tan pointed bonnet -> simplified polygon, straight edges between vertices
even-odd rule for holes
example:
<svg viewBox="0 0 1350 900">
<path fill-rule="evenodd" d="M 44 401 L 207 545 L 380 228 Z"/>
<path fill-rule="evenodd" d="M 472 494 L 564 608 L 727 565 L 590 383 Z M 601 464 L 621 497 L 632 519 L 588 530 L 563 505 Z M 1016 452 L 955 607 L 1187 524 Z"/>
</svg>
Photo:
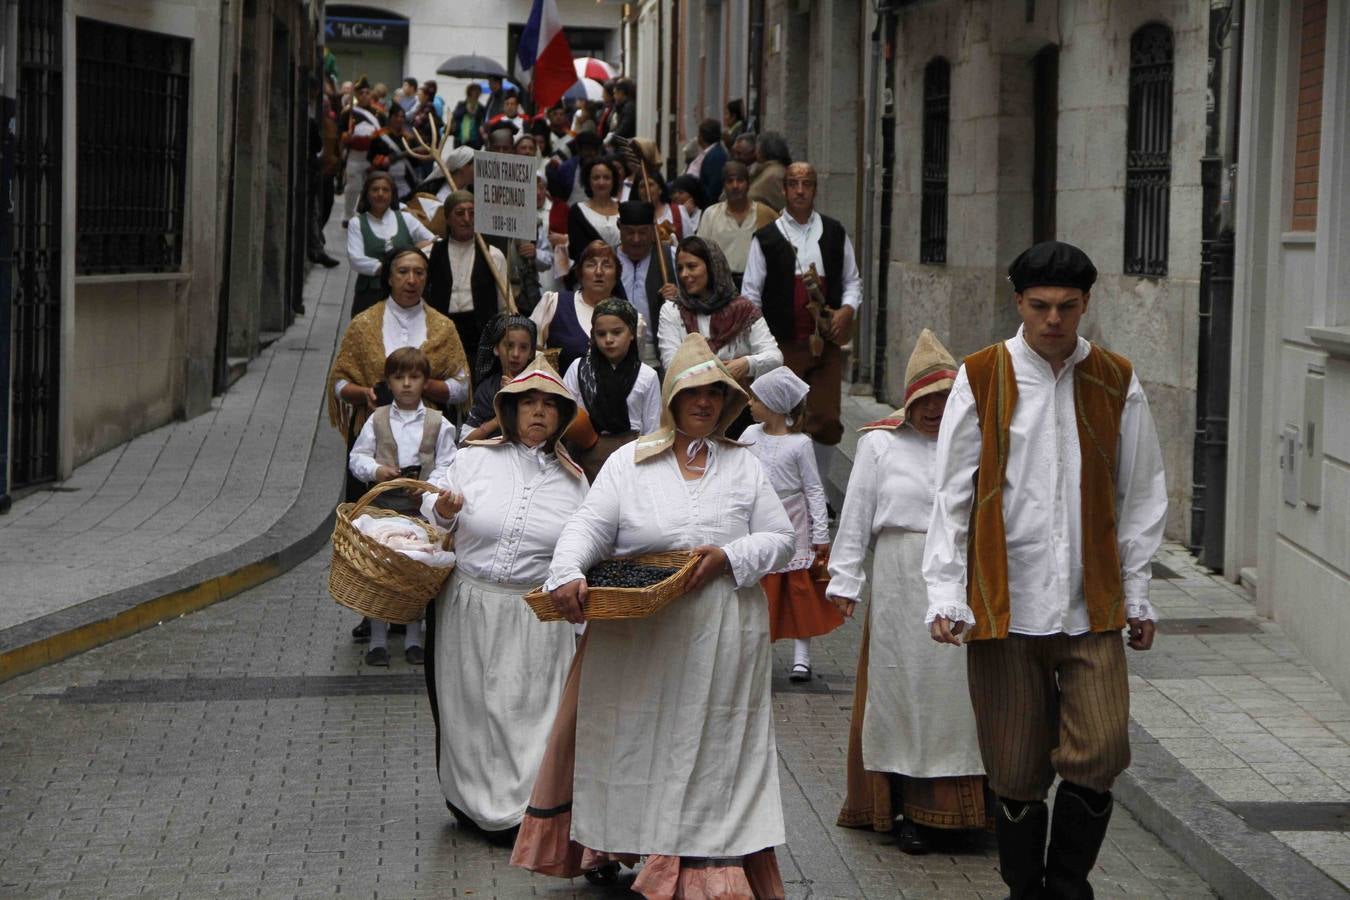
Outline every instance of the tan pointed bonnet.
<svg viewBox="0 0 1350 900">
<path fill-rule="evenodd" d="M 863 426 L 859 431 L 897 428 L 905 422 L 909 408 L 917 400 L 927 395 L 950 390 L 957 374 L 958 364 L 932 331 L 925 327 L 921 332 L 906 367 L 904 405 L 885 418 Z"/>
<path fill-rule="evenodd" d="M 746 392 L 729 373 L 724 364 L 711 350 L 706 339 L 699 332 L 686 335 L 673 357 L 662 385 L 662 413 L 660 426 L 655 432 L 638 438 L 634 461 L 641 462 L 655 456 L 674 444 L 676 425 L 671 405 L 678 392 L 691 388 L 720 383 L 727 386 L 725 401 L 720 419 L 711 437 L 730 442 L 725 436 L 725 431 L 746 406 L 748 399 Z"/>
<path fill-rule="evenodd" d="M 577 416 L 579 403 L 547 361 L 543 354 L 539 354 L 516 376 L 498 390 L 493 400 L 494 411 L 500 424 L 503 420 L 504 404 L 514 405 L 519 395 L 532 391 L 537 391 L 557 397 L 561 404 L 559 428 L 553 437 L 553 452 L 568 472 L 580 478 L 583 474 L 581 468 L 572 460 L 560 438 Z M 509 442 L 504 433 L 489 439 L 468 442 L 475 445 L 488 446 L 500 446 Z"/>
</svg>

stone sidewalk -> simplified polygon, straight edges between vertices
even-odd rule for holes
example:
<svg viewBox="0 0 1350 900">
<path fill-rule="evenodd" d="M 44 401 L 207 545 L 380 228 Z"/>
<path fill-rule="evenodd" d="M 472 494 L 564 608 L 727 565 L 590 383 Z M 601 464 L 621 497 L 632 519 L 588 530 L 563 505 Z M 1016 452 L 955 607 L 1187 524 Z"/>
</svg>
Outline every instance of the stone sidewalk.
<svg viewBox="0 0 1350 900">
<path fill-rule="evenodd" d="M 207 604 L 271 577 L 313 552 L 331 530 L 328 520 L 341 485 L 343 446 L 325 419 L 323 391 L 333 354 L 342 332 L 350 269 L 344 264 L 334 269 L 312 268 L 304 287 L 305 314 L 249 364 L 246 373 L 200 416 L 164 426 L 100 455 L 77 469 L 68 480 L 38 489 L 19 500 L 0 521 L 0 679 Z M 342 233 L 335 219 L 329 230 L 329 245 L 338 246 Z"/>
<path fill-rule="evenodd" d="M 290 572 L 221 604 L 0 684 L 0 896 L 67 898 L 146 896 L 161 898 L 355 896 L 385 898 L 630 896 L 631 872 L 612 890 L 530 874 L 507 866 L 508 853 L 456 828 L 445 807 L 435 769 L 433 727 L 420 669 L 405 665 L 395 636 L 390 669 L 366 668 L 348 633 L 356 618 L 325 593 L 328 553 L 322 551 Z M 844 780 L 844 754 L 860 623 L 853 621 L 813 645 L 817 680 L 805 686 L 787 682 L 790 643 L 776 647 L 774 701 L 787 840 L 778 857 L 791 898 L 1004 898 L 990 841 L 912 858 L 900 853 L 889 836 L 834 827 Z M 1122 809 L 1117 809 L 1094 878 L 1098 898 L 1212 898 L 1202 880 Z"/>
<path fill-rule="evenodd" d="M 1150 598 L 1160 614 L 1159 636 L 1149 653 L 1130 652 L 1133 762 L 1116 787 L 1117 797 L 1224 896 L 1274 896 L 1300 899 L 1350 896 L 1350 705 L 1317 673 L 1274 621 L 1258 616 L 1247 590 L 1201 568 L 1182 546 L 1168 542 L 1156 558 Z M 823 473 L 831 498 L 842 498 L 857 440 L 856 427 L 892 411 L 868 397 L 846 396 L 842 404 L 847 435 Z"/>
</svg>

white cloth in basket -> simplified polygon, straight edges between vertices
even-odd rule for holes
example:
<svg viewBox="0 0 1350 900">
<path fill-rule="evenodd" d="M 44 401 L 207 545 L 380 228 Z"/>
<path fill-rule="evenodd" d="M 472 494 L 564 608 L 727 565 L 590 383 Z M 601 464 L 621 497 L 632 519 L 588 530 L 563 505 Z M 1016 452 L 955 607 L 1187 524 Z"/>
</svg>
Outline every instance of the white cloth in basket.
<svg viewBox="0 0 1350 900">
<path fill-rule="evenodd" d="M 355 519 L 352 524 L 356 529 L 380 543 L 412 559 L 436 568 L 449 568 L 455 564 L 455 553 L 442 549 L 437 543 L 429 540 L 424 529 L 411 519 L 401 516 L 387 516 L 377 517 L 366 514 Z"/>
</svg>

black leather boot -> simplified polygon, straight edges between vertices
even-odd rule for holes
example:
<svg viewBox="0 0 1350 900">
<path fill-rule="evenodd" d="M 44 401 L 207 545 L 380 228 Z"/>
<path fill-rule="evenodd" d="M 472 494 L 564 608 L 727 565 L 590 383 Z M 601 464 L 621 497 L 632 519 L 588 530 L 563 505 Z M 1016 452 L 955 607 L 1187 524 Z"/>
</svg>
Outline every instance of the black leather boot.
<svg viewBox="0 0 1350 900">
<path fill-rule="evenodd" d="M 1044 857 L 1048 818 L 1047 806 L 1043 801 L 1027 802 L 999 798 L 995 817 L 999 856 L 999 868 L 1001 876 L 1011 891 L 1009 900 L 1040 900 L 1043 896 Z"/>
<path fill-rule="evenodd" d="M 1093 900 L 1094 894 L 1088 878 L 1094 866 L 1110 820 L 1113 803 L 1111 793 L 1099 793 L 1073 783 L 1061 782 L 1055 801 L 1045 871 L 1046 897 L 1055 900 Z"/>
</svg>

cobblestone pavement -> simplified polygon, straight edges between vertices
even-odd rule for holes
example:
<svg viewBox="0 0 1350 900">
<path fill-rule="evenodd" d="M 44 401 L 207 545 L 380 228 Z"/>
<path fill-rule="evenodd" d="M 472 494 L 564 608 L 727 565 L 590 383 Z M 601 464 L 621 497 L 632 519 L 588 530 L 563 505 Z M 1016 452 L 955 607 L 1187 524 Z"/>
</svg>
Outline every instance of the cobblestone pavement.
<svg viewBox="0 0 1350 900">
<path fill-rule="evenodd" d="M 325 592 L 326 550 L 279 579 L 205 610 L 0 685 L 0 897 L 290 897 L 294 896 L 427 897 L 618 896 L 628 891 L 538 877 L 507 866 L 508 853 L 456 829 L 443 803 L 435 771 L 432 724 L 418 669 L 405 665 L 395 637 L 391 669 L 366 669 L 347 633 L 356 617 L 332 603 Z M 843 759 L 859 623 L 851 622 L 813 647 L 817 681 L 800 688 L 785 681 L 789 647 L 779 644 L 775 690 L 782 785 L 789 839 L 779 858 L 791 897 L 1004 897 L 991 846 L 914 858 L 903 856 L 887 837 L 833 826 L 842 795 Z M 1100 898 L 1210 897 L 1207 887 L 1118 806 L 1094 881 Z"/>
</svg>

